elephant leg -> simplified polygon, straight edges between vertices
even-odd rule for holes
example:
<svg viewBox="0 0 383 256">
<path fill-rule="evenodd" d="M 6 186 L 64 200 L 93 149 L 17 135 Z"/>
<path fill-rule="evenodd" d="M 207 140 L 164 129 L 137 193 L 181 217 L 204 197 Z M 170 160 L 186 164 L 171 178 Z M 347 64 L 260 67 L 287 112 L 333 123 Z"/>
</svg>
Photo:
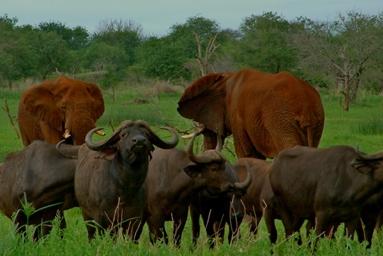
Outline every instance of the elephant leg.
<svg viewBox="0 0 383 256">
<path fill-rule="evenodd" d="M 235 150 L 238 157 L 254 157 L 260 159 L 267 159 L 264 155 L 257 151 L 252 142 L 246 131 L 243 129 L 236 130 L 232 129 L 236 132 L 233 132 L 234 144 Z"/>
<path fill-rule="evenodd" d="M 292 147 L 298 145 L 308 145 L 307 137 L 304 131 L 299 126 L 295 119 L 294 120 L 290 120 L 286 118 L 278 118 L 271 120 L 265 120 L 265 128 L 269 136 L 270 143 L 274 145 L 274 151 L 278 152 L 283 149 Z"/>
</svg>

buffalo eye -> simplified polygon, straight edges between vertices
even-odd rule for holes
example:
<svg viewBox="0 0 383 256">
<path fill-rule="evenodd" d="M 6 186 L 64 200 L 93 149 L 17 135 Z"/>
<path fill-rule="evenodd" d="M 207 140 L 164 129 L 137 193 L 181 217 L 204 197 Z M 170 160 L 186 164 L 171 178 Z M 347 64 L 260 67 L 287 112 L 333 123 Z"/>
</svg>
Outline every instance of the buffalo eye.
<svg viewBox="0 0 383 256">
<path fill-rule="evenodd" d="M 124 138 L 128 136 L 130 134 L 127 132 L 121 132 L 120 134 L 120 138 Z"/>
</svg>

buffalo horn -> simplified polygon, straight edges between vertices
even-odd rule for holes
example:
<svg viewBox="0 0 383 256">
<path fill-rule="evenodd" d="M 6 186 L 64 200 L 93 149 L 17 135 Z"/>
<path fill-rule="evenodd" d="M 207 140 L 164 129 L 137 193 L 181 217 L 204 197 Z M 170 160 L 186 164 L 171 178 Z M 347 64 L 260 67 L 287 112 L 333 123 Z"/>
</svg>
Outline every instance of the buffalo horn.
<svg viewBox="0 0 383 256">
<path fill-rule="evenodd" d="M 56 144 L 56 149 L 59 153 L 65 157 L 70 158 L 77 159 L 77 157 L 78 151 L 81 145 L 69 145 L 65 144 L 66 145 L 66 149 L 65 146 L 63 149 L 62 144 L 66 143 L 65 142 L 66 140 L 64 139 L 60 141 Z"/>
<path fill-rule="evenodd" d="M 209 163 L 213 161 L 223 161 L 223 158 L 219 151 L 213 150 L 208 150 L 203 153 L 199 155 L 195 155 L 193 151 L 194 140 L 195 138 L 199 133 L 199 132 L 195 133 L 194 133 L 186 149 L 187 154 L 188 152 L 189 159 L 193 162 L 198 164 Z"/>
<path fill-rule="evenodd" d="M 249 186 L 251 182 L 251 177 L 250 168 L 247 164 L 246 166 L 247 174 L 246 179 L 242 182 L 236 182 L 235 181 L 234 186 L 236 189 L 245 191 Z"/>
<path fill-rule="evenodd" d="M 172 129 L 168 127 L 161 127 L 161 129 L 163 129 L 167 130 L 172 133 L 172 137 L 170 141 L 168 142 L 166 142 L 161 139 L 154 133 L 146 122 L 141 120 L 139 120 L 135 122 L 135 123 L 145 128 L 149 133 L 149 139 L 151 143 L 161 148 L 166 149 L 174 148 L 177 145 L 178 141 L 178 136 L 176 132 Z"/>
<path fill-rule="evenodd" d="M 101 150 L 106 148 L 109 147 L 114 144 L 121 130 L 125 127 L 132 123 L 133 122 L 128 120 L 121 123 L 120 127 L 113 133 L 109 139 L 102 141 L 98 142 L 94 142 L 92 139 L 92 137 L 93 133 L 97 133 L 99 131 L 104 129 L 102 128 L 94 128 L 88 132 L 85 138 L 85 142 L 88 147 L 89 148 L 93 150 Z"/>
<path fill-rule="evenodd" d="M 222 151 L 223 146 L 222 137 L 222 135 L 221 137 L 218 133 L 217 136 L 217 142 L 215 150 L 220 151 L 218 152 Z"/>
</svg>

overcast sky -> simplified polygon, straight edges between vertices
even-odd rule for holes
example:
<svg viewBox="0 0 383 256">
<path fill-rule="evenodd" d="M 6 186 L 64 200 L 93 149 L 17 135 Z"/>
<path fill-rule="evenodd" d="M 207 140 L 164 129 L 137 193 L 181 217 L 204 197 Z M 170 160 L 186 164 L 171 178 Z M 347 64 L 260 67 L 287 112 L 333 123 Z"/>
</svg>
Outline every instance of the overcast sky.
<svg viewBox="0 0 383 256">
<path fill-rule="evenodd" d="M 59 21 L 70 27 L 81 26 L 86 28 L 90 32 L 96 31 L 102 21 L 118 20 L 131 21 L 141 26 L 145 35 L 164 35 L 168 33 L 171 26 L 175 24 L 182 24 L 191 16 L 200 16 L 214 20 L 223 28 L 237 29 L 244 18 L 253 14 L 259 15 L 267 11 L 274 12 L 289 20 L 302 16 L 321 21 L 332 20 L 340 13 L 344 14 L 349 11 L 356 11 L 368 14 L 377 14 L 383 11 L 383 0 L 187 0 L 102 0 L 0 0 L 0 15 L 8 14 L 9 17 L 16 17 L 19 21 L 18 25 L 25 24 L 37 25 L 41 22 L 52 21 Z"/>
</svg>

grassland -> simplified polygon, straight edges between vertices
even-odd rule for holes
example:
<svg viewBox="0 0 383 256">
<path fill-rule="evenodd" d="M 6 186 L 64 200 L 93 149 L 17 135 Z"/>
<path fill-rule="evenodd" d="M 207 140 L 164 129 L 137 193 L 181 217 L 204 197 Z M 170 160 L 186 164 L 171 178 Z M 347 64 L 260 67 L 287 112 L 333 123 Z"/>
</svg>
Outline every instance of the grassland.
<svg viewBox="0 0 383 256">
<path fill-rule="evenodd" d="M 303 246 L 298 246 L 292 238 L 287 240 L 283 238 L 282 224 L 278 224 L 280 236 L 276 245 L 271 246 L 268 240 L 266 229 L 263 223 L 259 234 L 256 238 L 249 235 L 247 225 L 243 224 L 241 240 L 231 245 L 226 242 L 212 250 L 208 250 L 206 234 L 202 233 L 202 237 L 194 249 L 191 245 L 191 232 L 190 223 L 187 224 L 183 237 L 181 249 L 170 245 L 150 245 L 146 229 L 139 243 L 135 244 L 120 236 L 114 239 L 107 235 L 98 237 L 92 241 L 87 240 L 85 224 L 81 217 L 79 209 L 75 208 L 65 213 L 69 228 L 61 232 L 55 227 L 51 234 L 38 242 L 34 242 L 29 238 L 33 228 L 28 229 L 29 233 L 24 237 L 15 234 L 12 222 L 7 218 L 0 214 L 0 255 L 170 255 L 268 255 L 272 251 L 277 255 L 312 255 L 312 249 L 309 244 L 316 236 L 304 237 Z M 320 147 L 343 144 L 357 147 L 361 150 L 370 153 L 383 150 L 383 97 L 362 94 L 348 113 L 341 110 L 340 97 L 326 94 L 321 94 L 326 114 L 325 128 Z M 176 127 L 180 130 L 188 130 L 191 126 L 191 122 L 180 117 L 175 109 L 180 93 L 153 93 L 150 88 L 142 86 L 135 86 L 118 89 L 114 102 L 110 91 L 104 91 L 106 110 L 103 116 L 98 122 L 98 126 L 105 127 L 107 131 L 113 126 L 117 126 L 120 121 L 127 119 L 139 119 L 146 120 L 156 131 L 160 132 L 159 127 L 166 124 Z M 316 255 L 383 255 L 382 231 L 374 235 L 373 246 L 369 251 L 365 249 L 366 244 L 361 244 L 356 241 L 344 237 L 342 227 L 336 234 L 336 238 L 332 240 L 324 239 L 320 240 Z M 4 160 L 7 153 L 22 149 L 22 144 L 9 120 L 7 113 L 1 109 L 0 114 L 0 163 Z M 18 100 L 20 95 L 19 91 L 0 90 L 0 103 L 3 107 L 6 99 L 12 118 L 16 117 Z M 232 142 L 230 139 L 225 153 L 232 162 L 234 161 Z M 166 138 L 166 133 L 161 134 Z"/>
</svg>

